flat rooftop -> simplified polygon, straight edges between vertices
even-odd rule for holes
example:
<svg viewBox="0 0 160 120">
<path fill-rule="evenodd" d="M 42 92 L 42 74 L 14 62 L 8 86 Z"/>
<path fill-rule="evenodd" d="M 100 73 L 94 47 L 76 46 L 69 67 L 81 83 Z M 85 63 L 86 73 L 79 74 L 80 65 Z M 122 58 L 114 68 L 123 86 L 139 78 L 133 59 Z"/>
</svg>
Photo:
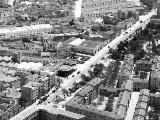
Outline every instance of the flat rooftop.
<svg viewBox="0 0 160 120">
<path fill-rule="evenodd" d="M 4 34 L 12 32 L 16 33 L 14 32 L 21 32 L 33 30 L 44 29 L 53 28 L 51 27 L 54 27 L 49 24 L 37 24 L 39 25 L 34 25 L 19 27 L 5 28 L 0 28 L 0 34 Z"/>
</svg>

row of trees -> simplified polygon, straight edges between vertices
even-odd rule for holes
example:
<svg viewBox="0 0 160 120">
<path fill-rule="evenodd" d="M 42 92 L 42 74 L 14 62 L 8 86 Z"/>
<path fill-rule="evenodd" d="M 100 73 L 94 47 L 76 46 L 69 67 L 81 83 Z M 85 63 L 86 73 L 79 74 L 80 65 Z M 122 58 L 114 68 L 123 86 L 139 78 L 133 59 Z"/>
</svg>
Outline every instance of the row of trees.
<svg viewBox="0 0 160 120">
<path fill-rule="evenodd" d="M 84 74 L 81 75 L 81 79 L 83 79 L 78 83 L 74 83 L 74 86 L 71 88 L 69 88 L 69 92 L 72 93 L 73 93 L 81 87 L 85 85 L 90 81 L 96 77 L 100 77 L 103 69 L 104 69 L 104 65 L 101 63 L 99 64 L 97 64 L 92 67 L 94 68 L 92 72 L 91 70 L 87 72 L 90 74 L 88 75 L 90 76 L 88 76 Z"/>
</svg>

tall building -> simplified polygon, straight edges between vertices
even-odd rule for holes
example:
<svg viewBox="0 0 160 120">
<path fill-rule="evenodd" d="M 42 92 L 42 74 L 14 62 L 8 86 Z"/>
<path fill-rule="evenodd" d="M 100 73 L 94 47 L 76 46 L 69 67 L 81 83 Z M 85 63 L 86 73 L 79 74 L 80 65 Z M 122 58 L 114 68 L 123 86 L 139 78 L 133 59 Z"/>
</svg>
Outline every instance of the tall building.
<svg viewBox="0 0 160 120">
<path fill-rule="evenodd" d="M 34 102 L 38 99 L 39 93 L 39 89 L 41 86 L 41 84 L 36 82 L 29 82 L 29 83 L 23 86 L 22 85 L 21 92 L 21 97 L 24 102 L 29 102 L 30 104 Z"/>
</svg>

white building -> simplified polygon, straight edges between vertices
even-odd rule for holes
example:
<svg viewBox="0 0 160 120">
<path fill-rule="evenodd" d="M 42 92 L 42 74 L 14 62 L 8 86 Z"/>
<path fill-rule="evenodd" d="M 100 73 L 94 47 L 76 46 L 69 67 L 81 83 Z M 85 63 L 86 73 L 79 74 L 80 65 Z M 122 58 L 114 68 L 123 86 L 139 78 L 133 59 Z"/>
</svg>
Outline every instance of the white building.
<svg viewBox="0 0 160 120">
<path fill-rule="evenodd" d="M 51 31 L 53 27 L 54 26 L 52 26 L 48 24 L 36 24 L 38 25 L 33 25 L 20 27 L 0 28 L 0 39 L 7 38 L 22 37 L 33 35 L 40 35 L 42 33 L 47 33 L 51 32 Z"/>
</svg>

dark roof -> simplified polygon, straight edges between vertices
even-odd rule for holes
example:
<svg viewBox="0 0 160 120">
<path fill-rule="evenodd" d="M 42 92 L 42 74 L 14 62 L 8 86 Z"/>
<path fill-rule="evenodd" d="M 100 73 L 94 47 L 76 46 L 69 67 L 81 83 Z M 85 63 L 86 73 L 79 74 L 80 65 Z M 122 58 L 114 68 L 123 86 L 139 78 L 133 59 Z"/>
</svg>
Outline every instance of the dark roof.
<svg viewBox="0 0 160 120">
<path fill-rule="evenodd" d="M 119 91 L 119 89 L 111 87 L 100 87 L 101 90 L 105 90 L 111 92 L 117 92 L 118 89 Z"/>
</svg>

